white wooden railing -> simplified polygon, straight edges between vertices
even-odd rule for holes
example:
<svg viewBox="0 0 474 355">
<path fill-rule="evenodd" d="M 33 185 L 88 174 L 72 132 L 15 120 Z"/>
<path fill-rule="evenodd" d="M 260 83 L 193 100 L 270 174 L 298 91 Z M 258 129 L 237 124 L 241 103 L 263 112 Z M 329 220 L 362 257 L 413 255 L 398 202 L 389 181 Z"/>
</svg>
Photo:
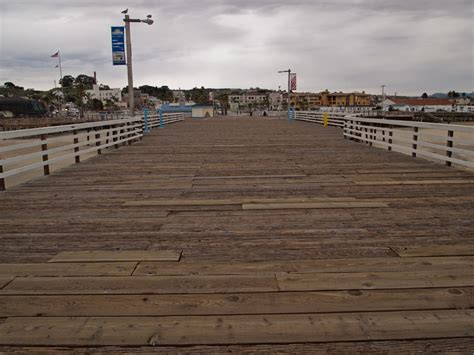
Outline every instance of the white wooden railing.
<svg viewBox="0 0 474 355">
<path fill-rule="evenodd" d="M 148 115 L 147 120 L 141 115 L 131 118 L 49 127 L 0 132 L 0 191 L 6 189 L 6 179 L 43 168 L 43 175 L 49 175 L 51 164 L 64 166 L 70 163 L 79 163 L 82 157 L 101 154 L 102 150 L 113 147 L 117 148 L 121 145 L 129 144 L 142 138 L 144 134 L 154 128 L 185 120 L 184 113 L 164 113 L 160 116 L 160 114 Z"/>
<path fill-rule="evenodd" d="M 327 117 L 327 125 L 331 126 L 340 127 L 340 128 L 344 127 L 345 119 L 346 114 L 340 113 L 335 113 L 329 112 L 325 113 L 321 112 L 305 111 L 294 111 L 294 120 L 305 121 L 315 123 L 324 124 L 325 117 Z"/>
<path fill-rule="evenodd" d="M 474 126 L 407 121 L 384 119 L 362 118 L 355 115 L 328 114 L 327 125 L 343 128 L 343 134 L 345 138 L 377 147 L 395 151 L 416 157 L 420 157 L 442 162 L 449 166 L 454 164 L 472 169 L 474 168 Z M 319 112 L 306 112 L 296 111 L 295 120 L 324 124 L 324 114 Z"/>
<path fill-rule="evenodd" d="M 144 118 L 144 131 L 147 132 L 151 129 L 159 127 L 161 128 L 166 125 L 182 121 L 184 121 L 186 116 L 185 113 L 162 113 L 158 111 L 156 112 L 144 112 L 143 116 Z"/>
</svg>

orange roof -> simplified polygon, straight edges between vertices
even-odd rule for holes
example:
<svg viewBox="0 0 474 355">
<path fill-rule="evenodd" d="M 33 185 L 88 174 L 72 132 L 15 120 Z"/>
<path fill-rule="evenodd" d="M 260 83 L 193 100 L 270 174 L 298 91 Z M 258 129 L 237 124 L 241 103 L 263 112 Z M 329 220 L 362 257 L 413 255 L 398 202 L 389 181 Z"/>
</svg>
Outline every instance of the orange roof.
<svg viewBox="0 0 474 355">
<path fill-rule="evenodd" d="M 452 102 L 448 99 L 429 98 L 425 99 L 419 98 L 393 98 L 391 97 L 388 99 L 392 101 L 397 105 L 421 106 L 434 106 L 438 105 L 443 106 L 452 105 Z"/>
</svg>

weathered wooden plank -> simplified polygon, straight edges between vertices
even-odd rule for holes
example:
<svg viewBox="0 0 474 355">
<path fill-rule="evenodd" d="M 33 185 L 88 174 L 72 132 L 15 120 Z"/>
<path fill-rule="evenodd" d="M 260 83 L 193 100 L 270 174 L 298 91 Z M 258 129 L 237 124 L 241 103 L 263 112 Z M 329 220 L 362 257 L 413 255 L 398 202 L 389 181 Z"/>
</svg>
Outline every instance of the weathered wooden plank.
<svg viewBox="0 0 474 355">
<path fill-rule="evenodd" d="M 277 274 L 278 284 L 281 291 L 306 291 L 327 290 L 392 289 L 415 288 L 438 287 L 453 287 L 474 286 L 474 277 L 472 273 L 465 273 L 458 271 L 438 271 L 434 272 L 383 272 L 361 273 L 323 273 L 317 274 L 313 273 L 303 274 Z"/>
<path fill-rule="evenodd" d="M 320 314 L 294 315 L 273 315 L 161 317 L 90 317 L 61 318 L 53 317 L 19 317 L 9 318 L 0 325 L 0 345 L 6 345 L 93 346 L 114 345 L 152 345 L 243 344 L 268 344 L 310 342 L 355 341 L 470 337 L 474 336 L 474 310 L 441 310 L 437 311 L 418 311 Z"/>
<path fill-rule="evenodd" d="M 442 256 L 467 255 L 474 255 L 474 244 L 457 244 L 453 245 L 439 245 L 417 246 L 413 246 L 391 247 L 399 256 L 404 257 L 419 257 Z"/>
<path fill-rule="evenodd" d="M 237 205 L 257 203 L 316 203 L 358 201 L 354 198 L 350 198 L 342 197 L 344 198 L 332 197 L 308 198 L 263 198 L 254 197 L 256 198 L 216 199 L 179 199 L 167 200 L 163 199 L 159 200 L 151 200 L 127 201 L 122 206 L 202 206 L 231 205 Z"/>
<path fill-rule="evenodd" d="M 443 271 L 452 270 L 463 271 L 474 270 L 474 257 L 466 256 L 462 257 L 442 257 L 420 258 L 368 258 L 346 259 L 328 259 L 293 261 L 240 262 L 182 262 L 178 263 L 158 262 L 141 262 L 133 274 L 138 276 L 155 275 L 189 275 L 193 274 L 210 275 L 236 275 L 240 274 L 307 273 L 314 273 L 343 272 L 347 273 L 358 272 L 424 271 Z"/>
<path fill-rule="evenodd" d="M 0 277 L 0 289 L 1 289 L 5 286 L 14 279 L 12 278 L 14 277 L 0 276 Z"/>
<path fill-rule="evenodd" d="M 381 202 L 370 202 L 366 201 L 362 202 L 354 201 L 348 201 L 346 202 L 329 202 L 307 203 L 253 203 L 243 204 L 242 207 L 243 210 L 257 210 L 280 209 L 324 209 L 339 208 L 343 209 L 352 208 L 385 208 L 389 207 L 388 204 Z"/>
<path fill-rule="evenodd" d="M 234 275 L 230 276 L 218 275 L 208 275 L 204 276 L 180 276 L 120 277 L 30 277 L 18 277 L 0 291 L 0 294 L 117 294 L 147 294 L 194 293 L 219 293 L 242 292 L 266 292 L 279 290 L 274 275 Z"/>
<path fill-rule="evenodd" d="M 120 251 L 65 251 L 60 253 L 49 260 L 50 263 L 77 262 L 106 262 L 129 261 L 179 261 L 181 256 L 182 251 L 172 250 L 155 250 L 151 251 L 147 250 L 122 250 Z"/>
<path fill-rule="evenodd" d="M 41 263 L 19 264 L 0 264 L 0 276 L 128 276 L 132 274 L 138 262 L 101 262 L 99 263 Z"/>
<path fill-rule="evenodd" d="M 211 294 L 135 295 L 42 295 L 0 296 L 0 317 L 37 316 L 51 317 L 58 316 L 147 316 L 199 315 L 278 314 L 384 311 L 451 309 L 465 309 L 474 307 L 474 288 L 432 288 L 430 289 L 374 290 L 302 292 L 275 292 L 253 293 Z"/>
</svg>

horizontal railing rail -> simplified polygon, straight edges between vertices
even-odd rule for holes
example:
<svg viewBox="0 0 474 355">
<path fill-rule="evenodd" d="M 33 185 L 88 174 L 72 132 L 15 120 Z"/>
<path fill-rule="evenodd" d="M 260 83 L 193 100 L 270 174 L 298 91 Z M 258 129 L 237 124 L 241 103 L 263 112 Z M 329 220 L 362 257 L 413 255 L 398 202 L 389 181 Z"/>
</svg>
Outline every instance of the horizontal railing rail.
<svg viewBox="0 0 474 355">
<path fill-rule="evenodd" d="M 112 147 L 117 148 L 121 145 L 130 144 L 143 136 L 143 122 L 142 117 L 132 118 L 58 126 L 0 132 L 0 190 L 6 190 L 5 179 L 43 167 L 44 175 L 50 175 L 50 165 L 68 160 L 79 163 L 84 155 L 101 154 L 102 150 Z"/>
<path fill-rule="evenodd" d="M 472 169 L 474 168 L 474 126 L 448 124 L 386 119 L 365 118 L 349 115 L 328 113 L 327 118 L 327 125 L 343 128 L 343 134 L 345 138 L 377 147 L 395 151 L 415 157 L 420 157 L 444 163 L 449 167 L 454 164 Z M 324 124 L 324 113 L 318 112 L 312 112 L 296 111 L 295 120 Z"/>
</svg>

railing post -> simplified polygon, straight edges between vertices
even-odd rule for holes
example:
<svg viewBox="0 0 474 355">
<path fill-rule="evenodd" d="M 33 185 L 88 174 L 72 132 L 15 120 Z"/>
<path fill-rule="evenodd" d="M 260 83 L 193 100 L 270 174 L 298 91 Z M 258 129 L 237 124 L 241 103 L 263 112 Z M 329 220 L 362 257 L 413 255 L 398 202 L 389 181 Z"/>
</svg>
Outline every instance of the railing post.
<svg viewBox="0 0 474 355">
<path fill-rule="evenodd" d="M 163 111 L 160 107 L 159 112 L 159 126 L 160 130 L 162 128 L 164 128 L 163 115 Z"/>
<path fill-rule="evenodd" d="M 96 131 L 95 137 L 96 141 L 96 147 L 99 147 L 101 145 L 100 140 L 100 133 L 96 133 L 98 132 L 98 128 L 97 127 L 93 129 L 95 130 L 93 131 Z M 97 150 L 97 154 L 100 155 L 102 154 L 101 149 L 98 148 Z"/>
<path fill-rule="evenodd" d="M 144 124 L 144 133 L 148 133 L 149 132 L 148 121 L 148 115 L 149 111 L 148 108 L 144 108 L 143 110 Z"/>
<path fill-rule="evenodd" d="M 127 134 L 126 136 L 128 140 L 128 145 L 131 145 L 133 140 L 129 138 L 131 138 L 132 137 L 130 125 L 131 125 L 130 122 L 127 122 L 126 124 L 126 128 Z"/>
<path fill-rule="evenodd" d="M 6 178 L 0 177 L 0 191 L 4 191 L 6 188 L 5 183 L 5 179 Z M 3 163 L 1 159 L 0 162 L 0 174 L 3 174 L 4 170 L 3 172 Z"/>
<path fill-rule="evenodd" d="M 76 153 L 75 158 L 75 163 L 80 163 L 80 155 L 78 154 L 79 150 L 79 147 L 75 146 L 77 147 L 74 147 L 74 152 Z M 79 138 L 77 137 L 78 131 L 76 130 L 73 131 L 74 138 L 73 142 L 74 144 L 78 144 L 79 142 Z"/>
<path fill-rule="evenodd" d="M 43 152 L 44 152 L 48 150 L 47 143 L 47 136 L 48 135 L 44 134 L 40 136 L 42 143 L 41 148 Z M 50 173 L 49 165 L 47 164 L 43 166 L 44 174 L 45 175 L 49 175 Z M 47 162 L 49 158 L 48 155 L 49 154 L 43 154 L 42 157 L 43 162 Z"/>
<path fill-rule="evenodd" d="M 448 130 L 448 134 L 447 145 L 448 148 L 452 148 L 453 147 L 453 143 L 454 131 L 450 130 Z M 448 158 L 451 158 L 452 156 L 452 152 L 451 150 L 447 150 L 446 154 Z M 452 165 L 451 161 L 446 160 L 446 164 L 447 166 L 451 166 Z"/>
<path fill-rule="evenodd" d="M 418 127 L 413 127 L 414 134 L 413 135 L 413 141 L 414 143 L 412 145 L 413 150 L 417 150 L 418 132 Z M 416 152 L 412 152 L 412 157 L 416 157 Z"/>
<path fill-rule="evenodd" d="M 392 145 L 391 147 L 392 143 L 393 131 L 393 127 L 390 127 L 388 143 L 389 143 L 388 150 L 391 151 L 392 149 Z"/>
</svg>

